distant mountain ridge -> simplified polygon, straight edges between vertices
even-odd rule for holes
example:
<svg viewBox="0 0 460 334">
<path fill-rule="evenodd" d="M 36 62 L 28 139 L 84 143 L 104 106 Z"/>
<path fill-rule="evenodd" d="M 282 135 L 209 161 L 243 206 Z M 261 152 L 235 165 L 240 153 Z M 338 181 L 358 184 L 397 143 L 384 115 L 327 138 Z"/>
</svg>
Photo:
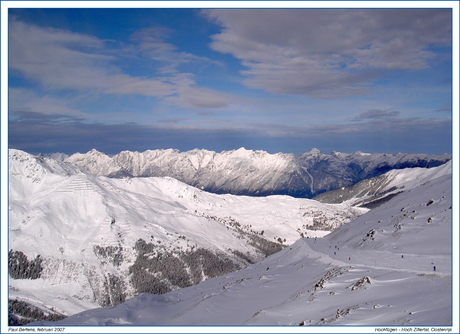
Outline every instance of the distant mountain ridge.
<svg viewBox="0 0 460 334">
<path fill-rule="evenodd" d="M 86 172 L 98 176 L 105 176 L 113 178 L 134 177 L 158 177 L 169 176 L 185 183 L 213 193 L 228 193 L 236 195 L 264 196 L 271 195 L 286 195 L 311 198 L 325 192 L 354 184 L 362 180 L 381 175 L 390 170 L 417 167 L 429 168 L 439 166 L 450 160 L 452 155 L 399 154 L 395 155 L 380 153 L 371 154 L 359 152 L 348 154 L 333 151 L 330 155 L 322 154 L 318 149 L 312 149 L 299 156 L 284 153 L 270 154 L 264 151 L 240 149 L 236 150 L 217 152 L 197 149 L 184 152 L 172 149 L 164 150 L 148 150 L 144 152 L 123 151 L 111 157 L 94 149 L 84 154 L 76 153 L 63 160 L 78 166 Z"/>
</svg>

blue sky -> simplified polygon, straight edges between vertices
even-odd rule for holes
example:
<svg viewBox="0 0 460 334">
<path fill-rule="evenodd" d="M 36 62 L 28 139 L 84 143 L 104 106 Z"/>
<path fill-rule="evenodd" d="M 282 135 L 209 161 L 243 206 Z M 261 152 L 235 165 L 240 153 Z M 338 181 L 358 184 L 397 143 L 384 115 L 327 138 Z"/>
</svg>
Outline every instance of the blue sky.
<svg viewBox="0 0 460 334">
<path fill-rule="evenodd" d="M 357 151 L 370 152 L 444 154 L 452 151 L 452 13 L 450 9 L 160 9 L 151 8 L 135 9 L 10 9 L 8 15 L 9 147 L 36 153 L 62 152 L 69 154 L 95 149 L 112 155 L 121 151 L 174 148 L 184 151 L 196 148 L 220 151 L 241 148 L 299 154 L 316 147 L 328 155 L 332 150 L 349 153 Z"/>
</svg>

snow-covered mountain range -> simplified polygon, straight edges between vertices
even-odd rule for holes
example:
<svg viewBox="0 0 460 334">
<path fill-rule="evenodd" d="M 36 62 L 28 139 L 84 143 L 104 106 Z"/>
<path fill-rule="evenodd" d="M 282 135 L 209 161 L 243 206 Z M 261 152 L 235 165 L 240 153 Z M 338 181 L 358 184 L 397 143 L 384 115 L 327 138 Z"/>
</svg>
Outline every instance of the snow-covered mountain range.
<svg viewBox="0 0 460 334">
<path fill-rule="evenodd" d="M 9 298 L 16 313 L 11 318 L 21 323 L 24 308 L 33 308 L 55 320 L 61 315 L 70 316 L 60 324 L 155 324 L 305 324 L 425 324 L 448 324 L 451 320 L 450 307 L 451 209 L 451 162 L 432 168 L 412 168 L 392 171 L 363 183 L 356 189 L 344 187 L 327 198 L 332 204 L 309 199 L 284 196 L 252 197 L 208 193 L 169 177 L 136 177 L 114 178 L 93 175 L 74 164 L 10 149 L 9 156 Z M 427 296 L 417 298 L 431 304 L 426 310 L 417 309 L 414 293 L 419 285 L 427 291 Z M 98 306 L 117 306 L 72 316 Z M 306 303 L 312 309 L 303 315 L 297 308 Z M 435 291 L 427 290 L 440 284 Z"/>
<path fill-rule="evenodd" d="M 68 315 L 99 306 L 113 306 L 143 292 L 161 293 L 195 284 L 209 278 L 243 268 L 264 258 L 303 237 L 320 237 L 369 210 L 342 204 L 325 204 L 315 201 L 284 196 L 252 197 L 211 194 L 168 177 L 112 178 L 87 174 L 74 165 L 43 157 L 36 157 L 18 150 L 9 150 L 9 208 L 10 298 L 25 301 L 43 310 L 54 308 L 56 312 Z"/>
<path fill-rule="evenodd" d="M 228 193 L 238 195 L 264 196 L 276 194 L 310 198 L 324 192 L 351 185 L 362 180 L 380 175 L 392 169 L 399 169 L 411 167 L 433 167 L 441 165 L 452 158 L 449 154 L 431 156 L 422 154 L 368 154 L 360 152 L 349 154 L 334 152 L 330 155 L 322 154 L 318 149 L 313 149 L 299 156 L 281 153 L 271 154 L 264 151 L 255 151 L 242 149 L 218 152 L 197 149 L 185 152 L 171 149 L 167 150 L 149 150 L 141 153 L 125 151 L 111 157 L 93 149 L 85 154 L 76 153 L 64 160 L 78 166 L 83 170 L 96 176 L 121 177 L 129 176 L 158 177 L 169 176 L 185 183 L 213 193 Z"/>
<path fill-rule="evenodd" d="M 452 208 L 450 165 L 439 167 L 431 180 L 426 177 L 422 183 L 406 179 L 411 173 L 407 171 L 401 174 L 400 181 L 406 185 L 398 195 L 322 238 L 301 238 L 289 246 L 259 262 L 241 270 L 214 278 L 197 285 L 173 291 L 163 295 L 142 294 L 114 307 L 91 310 L 71 316 L 55 323 L 40 322 L 35 325 L 188 325 L 299 325 L 446 326 L 452 325 L 452 250 L 451 246 L 452 224 L 451 216 Z"/>
</svg>

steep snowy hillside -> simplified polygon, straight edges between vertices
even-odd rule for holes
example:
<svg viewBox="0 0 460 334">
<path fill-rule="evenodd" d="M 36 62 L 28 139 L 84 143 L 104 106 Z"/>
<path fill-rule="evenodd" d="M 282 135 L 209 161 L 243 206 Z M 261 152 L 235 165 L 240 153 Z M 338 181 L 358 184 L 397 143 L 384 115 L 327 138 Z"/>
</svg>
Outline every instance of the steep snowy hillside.
<svg viewBox="0 0 460 334">
<path fill-rule="evenodd" d="M 346 204 L 332 205 L 306 199 L 297 199 L 285 196 L 255 197 L 210 194 L 170 178 L 130 178 L 116 179 L 85 174 L 73 165 L 31 155 L 17 150 L 10 150 L 9 227 L 9 239 L 10 299 L 26 302 L 44 310 L 54 308 L 56 312 L 68 315 L 99 306 L 113 306 L 143 292 L 162 293 L 196 284 L 206 279 L 237 270 L 256 262 L 294 242 L 302 236 L 319 237 L 344 224 L 368 210 L 351 208 Z"/>
<path fill-rule="evenodd" d="M 330 155 L 324 155 L 315 148 L 300 156 L 289 154 L 272 154 L 262 151 L 254 151 L 241 149 L 218 153 L 211 151 L 195 149 L 187 152 L 180 152 L 176 150 L 149 150 L 142 153 L 125 151 L 111 157 L 94 150 L 84 154 L 77 153 L 64 160 L 77 165 L 92 175 L 113 177 L 138 176 L 148 177 L 155 176 L 169 176 L 186 183 L 214 193 L 228 193 L 240 195 L 262 196 L 278 194 L 299 197 L 312 197 L 324 192 L 353 184 L 364 179 L 380 175 L 390 170 L 411 167 L 435 167 L 451 159 L 450 155 L 433 156 L 406 154 L 391 155 L 383 154 L 366 154 L 359 152 L 348 154 L 334 152 Z"/>
<path fill-rule="evenodd" d="M 303 238 L 283 250 L 248 268 L 211 279 L 195 286 L 174 291 L 164 295 L 143 294 L 113 308 L 90 310 L 55 323 L 41 322 L 34 325 L 212 325 L 322 325 L 447 326 L 452 325 L 452 283 L 451 214 L 452 204 L 450 175 L 444 175 L 398 195 L 386 203 L 339 228 L 323 238 Z"/>
<path fill-rule="evenodd" d="M 412 189 L 424 183 L 429 180 L 445 175 L 450 175 L 452 166 L 451 160 L 443 165 L 431 168 L 411 168 L 399 170 L 392 170 L 380 176 L 361 181 L 351 186 L 342 188 L 318 195 L 313 199 L 326 203 L 342 203 L 346 201 L 349 205 L 366 207 L 371 209 L 380 205 L 387 201 L 401 192 Z"/>
</svg>

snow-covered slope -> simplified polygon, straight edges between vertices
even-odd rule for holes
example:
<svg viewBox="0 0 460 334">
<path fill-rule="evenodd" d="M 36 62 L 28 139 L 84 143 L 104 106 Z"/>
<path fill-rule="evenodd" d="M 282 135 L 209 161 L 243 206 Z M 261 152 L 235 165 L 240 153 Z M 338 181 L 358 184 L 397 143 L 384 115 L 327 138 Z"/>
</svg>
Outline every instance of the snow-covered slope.
<svg viewBox="0 0 460 334">
<path fill-rule="evenodd" d="M 186 183 L 214 193 L 228 193 L 242 195 L 263 196 L 277 194 L 299 197 L 312 197 L 324 192 L 353 184 L 364 179 L 380 175 L 390 170 L 411 167 L 435 167 L 451 159 L 451 155 L 442 155 L 434 156 L 407 154 L 390 155 L 384 154 L 367 154 L 359 152 L 348 154 L 334 152 L 330 155 L 324 155 L 319 150 L 313 149 L 300 156 L 279 153 L 271 154 L 264 152 L 241 149 L 218 153 L 211 151 L 197 149 L 185 152 L 174 150 L 149 150 L 142 153 L 125 151 L 111 157 L 95 150 L 83 154 L 77 153 L 64 160 L 77 165 L 92 175 L 113 177 L 138 176 L 148 177 L 155 176 L 169 176 Z"/>
<path fill-rule="evenodd" d="M 326 203 L 342 203 L 346 201 L 349 204 L 355 206 L 362 206 L 372 208 L 378 206 L 387 201 L 402 191 L 409 190 L 414 188 L 432 179 L 445 175 L 450 175 L 452 167 L 451 161 L 440 166 L 431 168 L 410 168 L 398 170 L 393 170 L 379 176 L 361 181 L 351 186 L 341 188 L 325 193 L 318 195 L 313 199 Z"/>
<path fill-rule="evenodd" d="M 59 312 L 68 315 L 99 306 L 115 305 L 142 292 L 161 293 L 198 283 L 210 277 L 240 269 L 258 261 L 292 243 L 302 236 L 319 237 L 344 224 L 368 210 L 350 208 L 347 204 L 331 205 L 307 199 L 297 199 L 285 196 L 255 197 L 210 194 L 170 178 L 110 178 L 85 174 L 74 165 L 40 157 L 34 157 L 22 151 L 10 150 L 9 207 L 10 299 L 18 299 L 46 309 L 53 307 Z"/>
<path fill-rule="evenodd" d="M 375 325 L 447 326 L 452 324 L 451 211 L 451 175 L 444 175 L 398 195 L 389 201 L 336 230 L 323 238 L 303 238 L 283 250 L 248 268 L 211 279 L 195 286 L 174 291 L 164 295 L 143 294 L 113 308 L 90 310 L 55 323 L 42 322 L 37 325 L 222 325 Z"/>
</svg>

